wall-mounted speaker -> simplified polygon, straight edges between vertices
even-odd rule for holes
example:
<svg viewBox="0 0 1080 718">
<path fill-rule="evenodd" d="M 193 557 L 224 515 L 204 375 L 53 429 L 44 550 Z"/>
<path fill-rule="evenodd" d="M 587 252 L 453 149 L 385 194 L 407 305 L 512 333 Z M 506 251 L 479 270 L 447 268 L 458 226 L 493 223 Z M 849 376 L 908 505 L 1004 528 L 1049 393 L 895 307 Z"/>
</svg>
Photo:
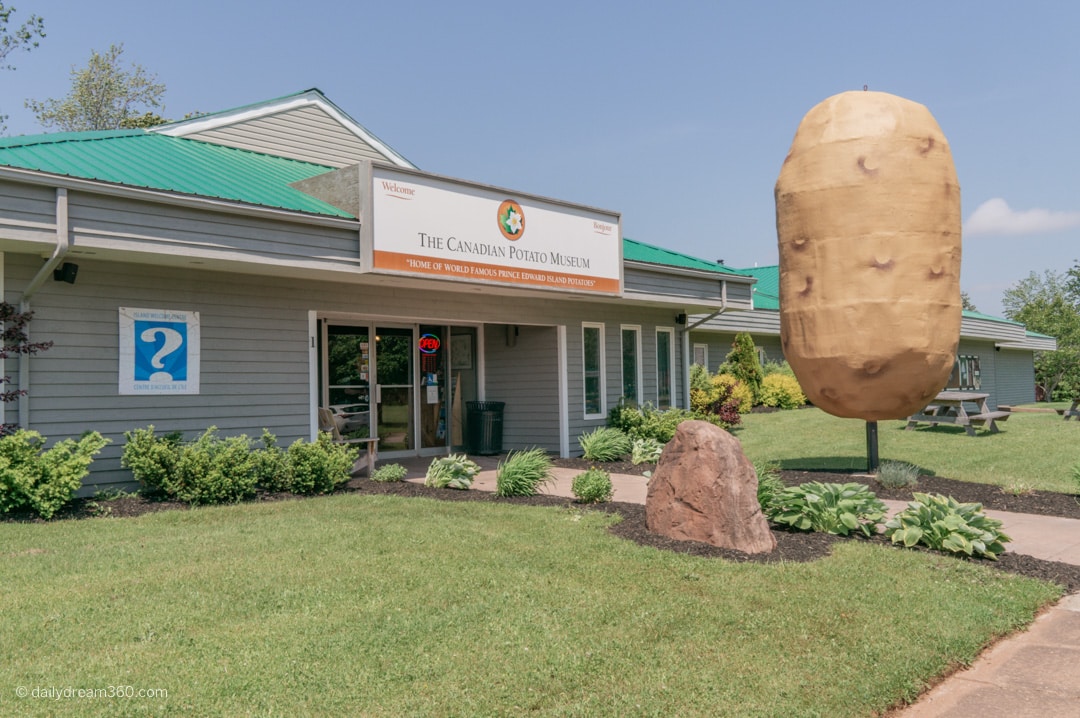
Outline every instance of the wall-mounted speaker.
<svg viewBox="0 0 1080 718">
<path fill-rule="evenodd" d="M 70 262 L 64 262 L 61 266 L 54 269 L 54 281 L 62 281 L 71 284 L 75 283 L 78 270 L 78 265 Z"/>
</svg>

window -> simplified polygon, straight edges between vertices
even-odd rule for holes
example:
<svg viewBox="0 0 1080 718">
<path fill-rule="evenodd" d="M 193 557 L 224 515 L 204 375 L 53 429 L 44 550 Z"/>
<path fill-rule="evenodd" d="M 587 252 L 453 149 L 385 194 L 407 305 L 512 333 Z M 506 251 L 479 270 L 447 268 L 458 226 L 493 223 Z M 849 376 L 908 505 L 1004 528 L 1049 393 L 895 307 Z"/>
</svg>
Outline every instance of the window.
<svg viewBox="0 0 1080 718">
<path fill-rule="evenodd" d="M 584 410 L 585 418 L 598 418 L 606 416 L 606 410 L 604 393 L 605 377 L 603 356 L 604 340 L 604 324 L 583 323 L 583 362 L 584 384 Z"/>
<path fill-rule="evenodd" d="M 661 409 L 671 408 L 674 394 L 674 374 L 673 370 L 674 360 L 673 354 L 674 344 L 674 330 L 670 328 L 657 328 L 656 333 L 657 397 L 657 407 Z"/>
<path fill-rule="evenodd" d="M 979 390 L 981 386 L 981 375 L 978 355 L 959 355 L 946 388 L 956 390 Z"/>
<path fill-rule="evenodd" d="M 622 398 L 627 404 L 640 405 L 641 401 L 641 364 L 640 359 L 641 349 L 640 326 L 622 326 L 621 331 L 622 353 Z"/>
<path fill-rule="evenodd" d="M 701 366 L 707 369 L 709 368 L 708 361 L 708 345 L 696 343 L 693 346 L 693 363 Z"/>
</svg>

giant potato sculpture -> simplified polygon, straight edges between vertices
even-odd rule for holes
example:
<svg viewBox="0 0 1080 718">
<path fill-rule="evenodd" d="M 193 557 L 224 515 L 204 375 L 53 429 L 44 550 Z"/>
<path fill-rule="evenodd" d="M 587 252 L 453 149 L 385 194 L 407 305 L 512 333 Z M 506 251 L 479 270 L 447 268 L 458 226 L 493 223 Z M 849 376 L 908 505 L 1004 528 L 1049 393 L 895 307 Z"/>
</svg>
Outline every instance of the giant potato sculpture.
<svg viewBox="0 0 1080 718">
<path fill-rule="evenodd" d="M 960 190 L 948 143 L 925 106 L 887 93 L 857 91 L 831 96 L 809 111 L 799 126 L 775 188 L 777 227 L 780 261 L 780 314 L 783 351 L 810 401 L 835 416 L 873 421 L 902 418 L 919 411 L 945 386 L 954 364 L 962 315 L 959 284 L 961 249 Z"/>
</svg>

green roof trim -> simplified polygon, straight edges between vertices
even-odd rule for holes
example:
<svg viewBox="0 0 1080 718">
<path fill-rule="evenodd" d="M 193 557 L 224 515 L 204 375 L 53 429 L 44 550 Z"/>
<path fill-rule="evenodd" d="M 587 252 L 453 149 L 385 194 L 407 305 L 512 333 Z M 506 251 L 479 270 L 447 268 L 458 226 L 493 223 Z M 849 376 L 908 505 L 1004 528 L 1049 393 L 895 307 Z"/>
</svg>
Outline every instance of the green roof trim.
<svg viewBox="0 0 1080 718">
<path fill-rule="evenodd" d="M 712 272 L 731 275 L 746 276 L 746 271 L 738 270 L 717 263 L 623 237 L 623 255 L 624 261 L 633 261 L 654 264 L 663 266 Z"/>
<path fill-rule="evenodd" d="M 184 195 L 240 202 L 253 205 L 334 217 L 353 218 L 351 214 L 289 186 L 294 182 L 329 172 L 335 168 L 141 130 L 107 132 L 63 133 L 6 138 L 0 142 L 0 165 L 124 186 L 171 192 Z"/>
</svg>

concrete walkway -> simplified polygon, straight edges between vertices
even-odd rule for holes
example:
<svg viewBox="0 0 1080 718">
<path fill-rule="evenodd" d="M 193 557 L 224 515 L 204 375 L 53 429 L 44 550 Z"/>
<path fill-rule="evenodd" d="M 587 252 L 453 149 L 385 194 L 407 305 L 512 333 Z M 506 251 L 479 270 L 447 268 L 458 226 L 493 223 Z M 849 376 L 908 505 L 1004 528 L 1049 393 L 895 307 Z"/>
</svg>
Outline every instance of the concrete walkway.
<svg viewBox="0 0 1080 718">
<path fill-rule="evenodd" d="M 986 651 L 968 668 L 951 675 L 912 705 L 894 714 L 895 718 L 1015 718 L 1080 717 L 1080 594 L 1071 594 L 1039 616 L 1029 628 L 996 644 Z M 1080 565 L 1080 520 L 986 510 L 987 515 L 1002 521 L 1004 531 L 1013 539 L 1006 550 L 1048 560 Z M 645 503 L 648 478 L 639 476 L 613 474 L 614 501 Z M 572 498 L 571 481 L 580 471 L 575 469 L 555 468 L 555 481 L 544 486 L 543 493 Z M 484 469 L 472 485 L 475 490 L 495 491 L 495 464 L 484 461 Z M 891 513 L 904 509 L 906 502 L 886 501 Z"/>
</svg>

